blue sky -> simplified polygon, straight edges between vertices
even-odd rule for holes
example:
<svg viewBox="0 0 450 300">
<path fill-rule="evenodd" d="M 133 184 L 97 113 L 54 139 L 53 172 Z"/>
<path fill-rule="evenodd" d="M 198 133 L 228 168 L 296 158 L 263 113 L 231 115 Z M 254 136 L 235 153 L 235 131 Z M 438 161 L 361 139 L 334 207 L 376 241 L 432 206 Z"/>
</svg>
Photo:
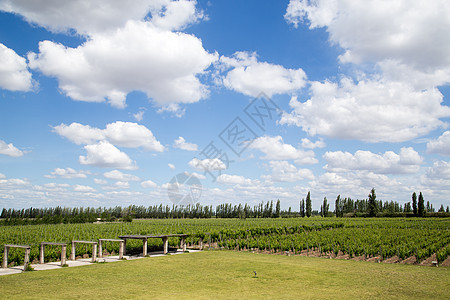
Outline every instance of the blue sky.
<svg viewBox="0 0 450 300">
<path fill-rule="evenodd" d="M 280 199 L 283 207 L 297 210 L 299 201 L 311 190 L 313 209 L 319 209 L 324 196 L 333 203 L 337 196 L 365 199 L 373 186 L 379 199 L 409 202 L 413 192 L 420 192 L 436 207 L 450 205 L 450 132 L 448 128 L 450 113 L 450 5 L 445 1 L 314 1 L 174 1 L 166 0 L 116 1 L 100 4 L 95 1 L 0 1 L 0 207 L 100 206 L 172 204 L 176 200 L 168 198 L 168 188 L 182 194 L 193 186 L 175 185 L 171 179 L 179 173 L 198 178 L 202 185 L 201 204 L 214 206 L 225 202 L 255 205 L 263 201 Z M 251 117 L 265 123 L 261 128 Z"/>
</svg>

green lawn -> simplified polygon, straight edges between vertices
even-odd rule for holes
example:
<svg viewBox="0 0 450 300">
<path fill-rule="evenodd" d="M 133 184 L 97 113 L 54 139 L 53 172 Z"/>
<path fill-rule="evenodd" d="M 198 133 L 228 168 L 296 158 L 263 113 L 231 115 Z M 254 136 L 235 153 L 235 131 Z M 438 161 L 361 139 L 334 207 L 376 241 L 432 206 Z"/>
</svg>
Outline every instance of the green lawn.
<svg viewBox="0 0 450 300">
<path fill-rule="evenodd" d="M 287 298 L 291 299 L 308 298 L 314 299 L 321 298 L 330 299 L 343 298 L 360 299 L 385 298 L 406 299 L 417 298 L 450 299 L 450 269 L 407 265 L 395 265 L 297 256 L 293 257 L 226 251 L 205 251 L 200 253 L 148 258 L 130 261 L 25 273 L 0 277 L 0 298 L 98 298 L 102 299 L 115 298 L 146 298 L 150 299 L 185 298 L 241 298 L 245 299 L 258 298 Z M 257 271 L 257 278 L 254 277 L 253 271 Z"/>
</svg>

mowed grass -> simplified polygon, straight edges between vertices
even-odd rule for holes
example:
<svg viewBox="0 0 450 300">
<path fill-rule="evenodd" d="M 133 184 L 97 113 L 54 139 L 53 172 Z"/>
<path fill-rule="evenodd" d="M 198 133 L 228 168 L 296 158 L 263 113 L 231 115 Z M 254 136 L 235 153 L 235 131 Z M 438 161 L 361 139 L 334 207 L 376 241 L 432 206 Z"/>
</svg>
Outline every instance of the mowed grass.
<svg viewBox="0 0 450 300">
<path fill-rule="evenodd" d="M 415 299 L 450 299 L 450 269 L 407 265 L 397 265 L 296 256 L 284 256 L 227 251 L 204 251 L 199 253 L 147 258 L 137 260 L 35 272 L 31 272 L 0 277 L 0 298 L 56 298 L 60 299 L 81 298 L 137 298 L 156 299 L 181 298 L 202 299 L 225 298 L 232 299 L 241 298 L 334 299 L 371 299 L 376 298 Z M 257 272 L 256 278 L 253 271 Z"/>
</svg>

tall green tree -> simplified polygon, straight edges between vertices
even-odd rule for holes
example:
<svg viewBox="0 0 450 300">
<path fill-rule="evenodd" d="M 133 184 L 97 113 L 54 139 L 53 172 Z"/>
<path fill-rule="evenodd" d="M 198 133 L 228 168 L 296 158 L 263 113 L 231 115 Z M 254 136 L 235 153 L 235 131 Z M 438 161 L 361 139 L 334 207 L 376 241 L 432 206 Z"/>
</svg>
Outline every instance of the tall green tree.
<svg viewBox="0 0 450 300">
<path fill-rule="evenodd" d="M 417 196 L 415 192 L 413 192 L 412 196 L 412 200 L 413 212 L 414 216 L 418 216 L 417 201 Z"/>
<path fill-rule="evenodd" d="M 420 192 L 418 199 L 418 215 L 419 217 L 423 217 L 425 216 L 425 212 L 424 199 L 422 193 Z"/>
<path fill-rule="evenodd" d="M 320 213 L 322 217 L 327 217 L 329 208 L 329 203 L 328 205 L 327 199 L 328 198 L 324 197 L 323 204 L 321 205 L 321 209 Z"/>
<path fill-rule="evenodd" d="M 280 205 L 280 201 L 278 198 L 276 205 L 275 218 L 279 218 L 280 216 L 281 209 Z"/>
<path fill-rule="evenodd" d="M 342 203 L 340 197 L 340 195 L 338 195 L 335 201 L 335 213 L 336 217 L 342 217 L 341 212 L 342 214 L 342 207 L 341 209 Z"/>
<path fill-rule="evenodd" d="M 301 217 L 305 217 L 305 201 L 303 197 L 300 203 L 300 215 Z"/>
<path fill-rule="evenodd" d="M 378 211 L 378 206 L 377 206 L 375 190 L 373 187 L 369 195 L 367 196 L 369 197 L 368 202 L 368 212 L 370 217 L 375 217 Z"/>
<path fill-rule="evenodd" d="M 312 212 L 312 205 L 310 195 L 310 191 L 309 191 L 306 198 L 306 216 L 309 217 L 311 216 Z"/>
</svg>

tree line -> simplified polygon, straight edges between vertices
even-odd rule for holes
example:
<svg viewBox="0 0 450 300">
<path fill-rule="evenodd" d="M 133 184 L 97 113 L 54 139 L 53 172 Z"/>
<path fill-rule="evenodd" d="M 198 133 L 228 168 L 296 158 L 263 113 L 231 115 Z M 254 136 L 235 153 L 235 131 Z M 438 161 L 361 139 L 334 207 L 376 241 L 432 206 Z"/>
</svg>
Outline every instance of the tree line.
<svg viewBox="0 0 450 300">
<path fill-rule="evenodd" d="M 0 216 L 0 225 L 52 224 L 67 223 L 90 223 L 98 221 L 106 222 L 119 221 L 130 221 L 135 218 L 140 219 L 148 218 L 161 219 L 208 218 L 264 218 L 309 217 L 313 216 L 332 217 L 414 217 L 437 216 L 450 216 L 449 207 L 440 206 L 438 213 L 429 201 L 425 204 L 423 195 L 420 191 L 419 196 L 414 192 L 411 201 L 402 205 L 394 201 L 382 201 L 377 199 L 374 187 L 368 195 L 368 199 L 360 200 L 354 200 L 350 198 L 342 198 L 339 194 L 335 201 L 335 211 L 329 211 L 330 204 L 325 196 L 319 210 L 313 210 L 310 191 L 300 202 L 299 211 L 293 211 L 291 207 L 287 210 L 281 210 L 281 200 L 262 202 L 252 207 L 248 205 L 226 203 L 218 205 L 216 207 L 198 204 L 185 206 L 169 205 L 140 206 L 132 205 L 123 208 L 119 206 L 107 208 L 103 207 L 71 208 L 59 206 L 52 208 L 2 209 Z"/>
</svg>

